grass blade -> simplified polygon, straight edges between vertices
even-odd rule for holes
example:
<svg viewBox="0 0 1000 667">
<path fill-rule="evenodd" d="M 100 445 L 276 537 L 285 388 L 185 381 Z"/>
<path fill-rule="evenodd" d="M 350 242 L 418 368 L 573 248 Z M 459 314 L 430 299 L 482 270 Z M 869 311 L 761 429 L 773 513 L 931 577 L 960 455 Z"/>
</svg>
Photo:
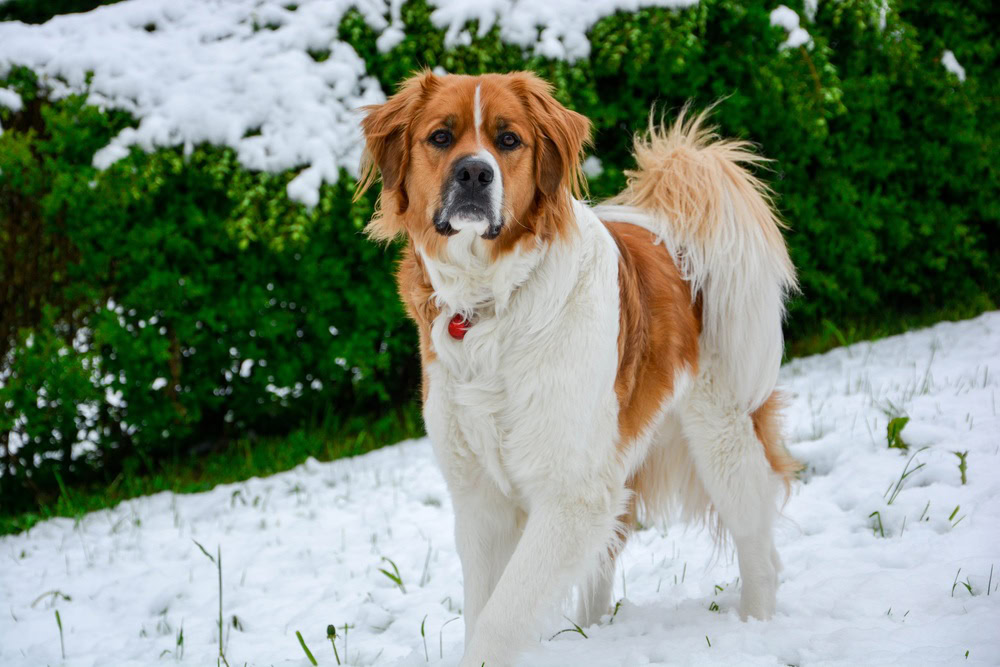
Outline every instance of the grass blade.
<svg viewBox="0 0 1000 667">
<path fill-rule="evenodd" d="M 63 627 L 61 622 L 61 618 L 58 610 L 55 610 L 55 616 L 59 632 L 62 658 L 64 661 L 66 657 L 65 652 L 63 633 Z"/>
<path fill-rule="evenodd" d="M 214 563 L 216 562 L 215 558 L 205 549 L 205 547 L 195 540 L 192 539 L 192 542 L 200 549 L 202 553 Z"/>
<path fill-rule="evenodd" d="M 295 634 L 302 648 L 310 662 L 314 666 L 318 666 L 318 663 L 314 656 L 306 644 L 302 636 L 300 631 L 297 630 Z"/>
<path fill-rule="evenodd" d="M 338 651 L 335 643 L 336 635 L 336 626 L 330 623 L 327 627 L 327 636 L 331 643 L 335 656 L 336 661 L 339 666 L 341 664 Z"/>
<path fill-rule="evenodd" d="M 429 658 L 426 639 L 425 630 L 425 625 L 427 618 L 426 614 L 421 623 L 420 632 L 422 639 L 425 652 L 425 662 L 429 662 Z"/>
</svg>

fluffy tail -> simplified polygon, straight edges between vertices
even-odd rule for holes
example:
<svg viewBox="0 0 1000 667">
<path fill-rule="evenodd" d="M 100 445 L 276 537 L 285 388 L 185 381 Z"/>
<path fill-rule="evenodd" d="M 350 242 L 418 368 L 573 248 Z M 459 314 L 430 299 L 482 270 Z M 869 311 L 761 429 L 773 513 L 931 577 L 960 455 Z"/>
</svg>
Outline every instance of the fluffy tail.
<svg viewBox="0 0 1000 667">
<path fill-rule="evenodd" d="M 648 135 L 636 137 L 634 150 L 638 168 L 627 173 L 628 185 L 621 194 L 596 209 L 603 219 L 637 223 L 652 230 L 664 242 L 691 288 L 693 299 L 701 299 L 703 328 L 701 338 L 702 360 L 712 364 L 715 376 L 732 388 L 734 400 L 746 411 L 754 411 L 768 399 L 776 383 L 783 347 L 782 324 L 786 295 L 797 287 L 795 275 L 781 232 L 783 225 L 774 212 L 771 190 L 745 168 L 767 160 L 752 152 L 749 142 L 720 139 L 713 128 L 704 126 L 708 111 L 690 118 L 686 107 L 670 128 L 650 122 Z"/>
</svg>

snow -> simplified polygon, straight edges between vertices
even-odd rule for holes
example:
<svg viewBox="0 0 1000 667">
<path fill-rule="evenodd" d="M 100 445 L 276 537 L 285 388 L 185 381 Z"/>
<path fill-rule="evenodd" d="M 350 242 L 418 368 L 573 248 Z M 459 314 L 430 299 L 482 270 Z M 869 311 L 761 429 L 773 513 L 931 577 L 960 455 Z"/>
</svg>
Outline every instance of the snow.
<svg viewBox="0 0 1000 667">
<path fill-rule="evenodd" d="M 18 93 L 8 89 L 0 87 L 0 107 L 3 107 L 15 112 L 20 110 L 22 107 L 22 101 Z M 3 131 L 2 123 L 0 126 L 0 135 L 2 135 Z"/>
<path fill-rule="evenodd" d="M 549 638 L 570 623 L 558 618 L 523 662 L 532 665 L 828 665 L 997 664 L 1000 660 L 1000 542 L 996 533 L 1000 522 L 1000 312 L 792 361 L 783 368 L 780 380 L 789 398 L 787 431 L 792 452 L 808 466 L 787 503 L 775 537 L 784 562 L 775 619 L 744 624 L 737 618 L 738 570 L 728 549 L 713 560 L 713 544 L 704 530 L 678 525 L 644 527 L 630 539 L 616 574 L 617 615 L 594 627 Z M 0 538 L 5 564 L 0 573 L 0 665 L 59 664 L 60 648 L 54 610 L 60 611 L 68 665 L 157 665 L 175 661 L 178 630 L 183 626 L 183 664 L 214 664 L 217 653 L 218 576 L 215 564 L 202 553 L 195 540 L 214 556 L 221 547 L 225 653 L 231 665 L 309 665 L 294 635 L 298 629 L 321 664 L 335 664 L 325 627 L 350 625 L 346 643 L 337 638 L 339 655 L 350 665 L 425 665 L 451 665 L 460 657 L 463 632 L 461 618 L 461 571 L 452 536 L 452 509 L 428 442 L 420 439 L 330 464 L 311 460 L 288 472 L 191 495 L 160 493 L 73 520 L 49 519 L 25 534 Z M 890 417 L 911 417 L 901 434 L 910 451 L 887 448 L 886 427 Z M 968 452 L 965 485 L 954 452 Z M 406 593 L 379 570 L 393 571 L 397 565 Z"/>
<path fill-rule="evenodd" d="M 589 178 L 597 178 L 603 171 L 603 166 L 601 161 L 596 155 L 590 155 L 583 161 L 582 168 L 585 175 Z"/>
<path fill-rule="evenodd" d="M 941 62 L 945 69 L 955 75 L 962 82 L 964 82 L 966 78 L 966 73 L 964 67 L 960 64 L 952 51 L 946 49 L 941 56 Z"/>
<path fill-rule="evenodd" d="M 800 26 L 800 20 L 798 15 L 795 11 L 784 5 L 780 5 L 770 13 L 770 24 L 776 26 L 780 26 L 786 30 L 789 34 L 785 42 L 781 44 L 779 48 L 795 48 L 807 44 L 811 39 L 809 34 L 805 29 Z"/>
<path fill-rule="evenodd" d="M 4 107 L 13 111 L 19 111 L 22 107 L 22 101 L 19 95 L 14 91 L 0 87 L 0 107 Z"/>
<path fill-rule="evenodd" d="M 809 21 L 814 21 L 818 7 L 818 0 L 804 0 L 804 12 L 806 16 Z"/>
<path fill-rule="evenodd" d="M 222 3 L 199 0 L 129 0 L 79 14 L 58 16 L 40 26 L 0 21 L 0 78 L 14 65 L 25 65 L 41 75 L 56 97 L 86 92 L 92 105 L 126 110 L 138 120 L 138 127 L 125 129 L 94 155 L 94 165 L 103 169 L 126 156 L 133 146 L 146 151 L 181 145 L 186 151 L 203 142 L 233 148 L 245 168 L 273 172 L 302 169 L 286 188 L 289 197 L 310 207 L 318 203 L 320 185 L 337 181 L 341 168 L 356 177 L 362 150 L 359 107 L 385 101 L 385 93 L 352 47 L 338 39 L 339 21 L 350 8 L 357 8 L 377 35 L 377 47 L 385 53 L 404 39 L 400 0 L 230 0 Z M 433 23 L 445 31 L 448 46 L 472 42 L 465 24 L 476 19 L 480 36 L 498 24 L 501 38 L 538 55 L 572 60 L 587 56 L 590 48 L 586 33 L 598 20 L 617 11 L 651 6 L 688 7 L 698 0 L 550 0 L 541 3 L 518 0 L 431 0 Z"/>
<path fill-rule="evenodd" d="M 471 34 L 464 28 L 469 21 L 478 21 L 477 37 L 484 37 L 495 25 L 499 26 L 500 36 L 503 41 L 521 46 L 540 56 L 571 61 L 587 57 L 591 49 L 586 34 L 597 21 L 618 11 L 634 11 L 646 7 L 686 8 L 697 4 L 697 0 L 548 0 L 544 1 L 518 0 L 478 0 L 472 3 L 465 0 L 431 0 L 430 5 L 437 7 L 431 16 L 432 24 L 445 30 L 445 46 L 465 45 L 471 42 Z"/>
<path fill-rule="evenodd" d="M 879 4 L 879 19 L 878 23 L 880 31 L 884 31 L 887 25 L 888 14 L 889 12 L 888 0 L 881 0 Z"/>
</svg>

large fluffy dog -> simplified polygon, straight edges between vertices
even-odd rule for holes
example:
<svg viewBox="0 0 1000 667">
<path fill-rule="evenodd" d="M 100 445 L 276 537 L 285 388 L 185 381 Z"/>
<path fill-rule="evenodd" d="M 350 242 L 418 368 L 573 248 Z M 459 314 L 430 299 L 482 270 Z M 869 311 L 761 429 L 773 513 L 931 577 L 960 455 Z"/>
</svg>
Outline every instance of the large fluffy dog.
<svg viewBox="0 0 1000 667">
<path fill-rule="evenodd" d="M 381 204 L 367 231 L 377 240 L 406 236 L 407 246 L 398 274 L 399 292 L 419 330 L 425 423 L 453 498 L 456 540 L 464 571 L 466 646 L 462 666 L 509 665 L 526 642 L 537 639 L 539 618 L 578 586 L 581 624 L 596 622 L 610 607 L 612 565 L 638 513 L 660 515 L 676 504 L 689 518 L 712 514 L 736 545 L 742 583 L 740 614 L 767 619 L 774 611 L 779 560 L 771 539 L 778 494 L 796 468 L 779 441 L 776 383 L 782 349 L 783 301 L 795 284 L 794 272 L 765 187 L 741 166 L 759 160 L 744 143 L 719 140 L 696 119 L 681 119 L 670 129 L 653 126 L 635 145 L 638 168 L 619 197 L 594 209 L 581 202 L 580 155 L 591 131 L 588 120 L 556 103 L 547 84 L 529 73 L 472 77 L 424 73 L 412 78 L 385 104 L 369 108 L 363 126 L 367 146 L 361 192 L 382 174 Z"/>
</svg>

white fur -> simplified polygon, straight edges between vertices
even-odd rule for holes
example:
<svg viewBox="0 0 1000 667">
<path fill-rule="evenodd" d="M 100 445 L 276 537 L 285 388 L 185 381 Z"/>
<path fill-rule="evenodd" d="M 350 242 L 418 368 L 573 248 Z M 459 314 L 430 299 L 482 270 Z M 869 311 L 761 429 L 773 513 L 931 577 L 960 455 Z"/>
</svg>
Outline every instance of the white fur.
<svg viewBox="0 0 1000 667">
<path fill-rule="evenodd" d="M 474 96 L 474 122 L 477 145 L 481 145 L 481 139 L 480 135 L 482 123 L 481 87 L 481 84 L 476 86 Z"/>
<path fill-rule="evenodd" d="M 581 618 L 589 624 L 608 611 L 612 587 L 609 548 L 615 544 L 617 522 L 630 500 L 625 481 L 641 467 L 652 465 L 665 484 L 657 503 L 678 495 L 688 504 L 714 505 L 737 545 L 744 586 L 741 613 L 765 618 L 773 613 L 778 565 L 771 540 L 777 480 L 767 464 L 746 408 L 747 392 L 728 384 L 728 361 L 704 349 L 697 378 L 686 368 L 676 369 L 675 392 L 662 406 L 658 418 L 623 450 L 618 445 L 618 405 L 614 387 L 618 361 L 619 308 L 618 249 L 606 227 L 589 207 L 574 201 L 576 232 L 566 239 L 543 243 L 490 260 L 489 244 L 468 227 L 448 239 L 444 253 L 436 259 L 421 253 L 440 311 L 429 333 L 435 358 L 427 363 L 426 426 L 453 498 L 457 547 L 462 561 L 465 591 L 466 648 L 462 667 L 511 665 L 524 644 L 537 638 L 541 618 L 578 584 Z M 446 325 L 459 312 L 473 322 L 463 340 L 452 339 Z M 665 465 L 673 460 L 687 481 L 676 484 Z M 736 289 L 731 283 L 715 281 L 710 289 Z M 756 381 L 773 387 L 770 370 Z M 776 365 L 777 361 L 766 344 L 760 352 Z"/>
<path fill-rule="evenodd" d="M 502 221 L 503 187 L 503 173 L 494 155 L 488 150 L 484 148 L 476 153 L 475 157 L 487 163 L 492 168 L 494 175 L 494 180 L 490 185 L 489 194 L 493 220 Z"/>
<path fill-rule="evenodd" d="M 772 529 L 780 480 L 766 460 L 763 448 L 756 437 L 751 419 L 730 385 L 714 375 L 719 359 L 710 356 L 702 358 L 702 367 L 693 389 L 680 412 L 680 422 L 698 478 L 710 498 L 721 524 L 729 530 L 736 547 L 742 583 L 740 614 L 745 621 L 748 616 L 765 619 L 774 614 L 779 563 L 772 539 Z"/>
<path fill-rule="evenodd" d="M 467 229 L 471 229 L 479 237 L 488 230 L 489 225 L 488 221 L 484 218 L 479 217 L 475 218 L 470 218 L 455 215 L 451 217 L 449 221 L 453 229 L 460 231 Z"/>
</svg>

